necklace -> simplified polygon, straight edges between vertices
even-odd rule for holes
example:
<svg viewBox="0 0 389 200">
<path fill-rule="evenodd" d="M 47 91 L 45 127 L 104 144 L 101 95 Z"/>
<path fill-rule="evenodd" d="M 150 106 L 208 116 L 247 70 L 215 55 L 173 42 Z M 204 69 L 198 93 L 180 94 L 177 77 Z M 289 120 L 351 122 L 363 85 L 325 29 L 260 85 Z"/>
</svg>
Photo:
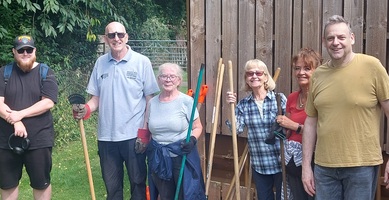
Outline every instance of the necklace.
<svg viewBox="0 0 389 200">
<path fill-rule="evenodd" d="M 298 97 L 299 101 L 299 108 L 303 108 L 304 107 L 304 103 L 302 103 L 302 98 L 300 93 L 299 95 L 299 99 Z"/>
</svg>

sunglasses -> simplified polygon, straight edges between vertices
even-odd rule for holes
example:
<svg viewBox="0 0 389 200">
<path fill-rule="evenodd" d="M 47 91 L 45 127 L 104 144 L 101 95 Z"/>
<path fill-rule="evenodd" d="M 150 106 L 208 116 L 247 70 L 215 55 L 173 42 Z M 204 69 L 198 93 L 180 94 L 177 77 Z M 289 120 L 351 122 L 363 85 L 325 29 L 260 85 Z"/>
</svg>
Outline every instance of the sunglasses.
<svg viewBox="0 0 389 200">
<path fill-rule="evenodd" d="M 246 77 L 253 77 L 254 75 L 254 74 L 258 77 L 264 75 L 265 74 L 264 71 L 247 71 L 246 73 L 245 71 Z"/>
<path fill-rule="evenodd" d="M 117 34 L 117 37 L 121 39 L 125 37 L 126 33 L 116 32 L 112 33 L 108 33 L 107 36 L 109 39 L 114 39 L 116 36 Z"/>
<path fill-rule="evenodd" d="M 24 54 L 24 52 L 27 52 L 27 54 L 31 54 L 33 52 L 34 48 L 28 48 L 26 49 L 21 49 L 17 50 L 18 54 Z"/>
</svg>

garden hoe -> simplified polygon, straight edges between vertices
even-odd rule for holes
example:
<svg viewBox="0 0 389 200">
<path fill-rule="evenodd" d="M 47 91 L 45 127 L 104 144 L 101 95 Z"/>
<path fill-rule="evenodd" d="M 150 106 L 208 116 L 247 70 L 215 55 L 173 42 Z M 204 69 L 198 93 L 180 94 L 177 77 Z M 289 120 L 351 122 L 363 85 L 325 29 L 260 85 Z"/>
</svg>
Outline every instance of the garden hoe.
<svg viewBox="0 0 389 200">
<path fill-rule="evenodd" d="M 79 119 L 79 125 L 81 134 L 81 138 L 83 147 L 85 160 L 88 177 L 89 181 L 90 189 L 92 200 L 96 200 L 94 188 L 93 181 L 90 164 L 88 151 L 87 146 L 86 138 L 85 135 L 85 131 L 83 123 L 83 119 Z M 73 94 L 68 97 L 70 104 L 85 104 L 85 99 L 82 95 L 78 94 Z"/>
</svg>

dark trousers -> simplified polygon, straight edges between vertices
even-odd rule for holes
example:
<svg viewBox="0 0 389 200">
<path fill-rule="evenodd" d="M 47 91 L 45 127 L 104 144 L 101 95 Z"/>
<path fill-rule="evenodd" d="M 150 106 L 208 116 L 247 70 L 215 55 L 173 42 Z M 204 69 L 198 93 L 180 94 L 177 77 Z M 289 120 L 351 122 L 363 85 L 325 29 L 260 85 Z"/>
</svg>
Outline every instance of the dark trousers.
<svg viewBox="0 0 389 200">
<path fill-rule="evenodd" d="M 314 198 L 309 195 L 305 192 L 303 184 L 301 179 L 302 175 L 302 167 L 300 166 L 296 167 L 298 166 L 295 165 L 294 158 L 292 157 L 286 167 L 287 177 L 290 190 L 293 196 L 293 199 L 300 200 L 313 200 Z"/>
<path fill-rule="evenodd" d="M 160 200 L 170 200 L 174 199 L 177 185 L 180 173 L 181 166 L 182 162 L 182 156 L 178 156 L 176 157 L 172 157 L 173 169 L 173 178 L 170 180 L 165 180 L 161 179 L 154 173 L 151 174 L 152 179 L 159 192 L 160 198 Z M 182 190 L 183 186 L 182 181 L 181 184 L 179 198 L 181 200 L 183 200 L 183 194 Z"/>
<path fill-rule="evenodd" d="M 108 142 L 98 141 L 98 147 L 101 167 L 103 179 L 106 187 L 107 193 L 107 200 L 123 200 L 123 188 L 124 168 L 124 164 L 126 167 L 131 188 L 131 199 L 136 200 L 146 200 L 146 177 L 147 169 L 145 159 L 147 154 L 136 154 L 134 148 L 136 139 L 132 139 L 124 141 L 116 142 Z"/>
</svg>

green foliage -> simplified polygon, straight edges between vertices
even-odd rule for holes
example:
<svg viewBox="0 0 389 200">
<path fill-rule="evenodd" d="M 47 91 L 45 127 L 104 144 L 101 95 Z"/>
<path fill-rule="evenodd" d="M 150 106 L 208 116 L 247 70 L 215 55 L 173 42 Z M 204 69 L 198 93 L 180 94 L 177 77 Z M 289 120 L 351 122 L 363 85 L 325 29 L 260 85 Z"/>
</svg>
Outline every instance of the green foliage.
<svg viewBox="0 0 389 200">
<path fill-rule="evenodd" d="M 79 70 L 71 71 L 66 70 L 56 73 L 57 80 L 59 85 L 59 96 L 58 101 L 53 110 L 54 127 L 56 135 L 55 136 L 55 146 L 62 146 L 67 144 L 79 138 L 80 131 L 78 121 L 73 119 L 72 114 L 72 108 L 68 100 L 68 96 L 75 93 L 83 95 L 87 101 L 89 100 L 85 90 L 89 76 L 83 73 Z M 91 131 L 95 130 L 97 122 L 97 115 L 93 114 L 90 119 L 84 121 L 86 129 Z"/>
<path fill-rule="evenodd" d="M 175 39 L 181 30 L 185 30 L 184 24 L 185 14 L 185 1 L 177 0 L 98 0 L 45 0 L 41 1 L 27 0 L 0 0 L 0 10 L 2 23 L 0 25 L 0 67 L 13 61 L 12 48 L 14 38 L 19 35 L 28 34 L 33 36 L 37 50 L 37 62 L 47 63 L 56 73 L 60 88 L 59 99 L 53 110 L 56 134 L 56 145 L 61 146 L 78 138 L 78 124 L 72 117 L 71 108 L 67 100 L 67 96 L 73 93 L 83 93 L 86 98 L 85 89 L 89 75 L 99 54 L 99 43 L 98 34 L 103 34 L 106 24 L 112 21 L 118 21 L 124 24 L 131 39 Z M 85 122 L 96 126 L 96 115 Z"/>
<path fill-rule="evenodd" d="M 169 36 L 170 31 L 167 25 L 160 20 L 162 19 L 155 17 L 151 17 L 144 23 L 143 24 L 141 28 L 140 34 L 138 35 L 138 39 L 143 40 L 168 40 L 170 39 Z"/>
</svg>

